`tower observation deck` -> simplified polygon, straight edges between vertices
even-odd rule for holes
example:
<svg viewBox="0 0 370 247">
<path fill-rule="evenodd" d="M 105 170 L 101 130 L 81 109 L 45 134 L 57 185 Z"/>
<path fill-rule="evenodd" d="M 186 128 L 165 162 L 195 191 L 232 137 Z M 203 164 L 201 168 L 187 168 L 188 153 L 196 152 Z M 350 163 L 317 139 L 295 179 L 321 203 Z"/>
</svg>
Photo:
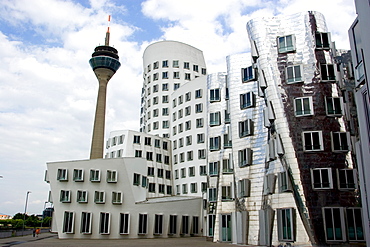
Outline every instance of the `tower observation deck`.
<svg viewBox="0 0 370 247">
<path fill-rule="evenodd" d="M 112 76 L 114 75 L 121 65 L 119 61 L 118 51 L 114 48 L 109 45 L 110 31 L 109 33 L 109 26 L 106 34 L 105 45 L 99 46 L 96 47 L 89 62 L 97 78 L 99 83 L 99 88 L 95 116 L 92 139 L 91 146 L 90 159 L 96 159 L 103 158 L 104 144 L 105 122 L 106 100 L 106 95 L 107 85 Z"/>
</svg>

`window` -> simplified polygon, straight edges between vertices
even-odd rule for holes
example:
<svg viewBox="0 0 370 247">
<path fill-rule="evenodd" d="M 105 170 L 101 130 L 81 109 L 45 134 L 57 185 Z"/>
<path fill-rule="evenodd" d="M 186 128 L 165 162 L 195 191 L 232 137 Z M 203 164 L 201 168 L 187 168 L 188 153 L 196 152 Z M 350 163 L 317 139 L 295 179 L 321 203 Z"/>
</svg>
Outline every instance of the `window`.
<svg viewBox="0 0 370 247">
<path fill-rule="evenodd" d="M 362 221 L 363 218 L 362 213 L 362 209 L 360 208 L 346 208 L 347 227 L 348 229 L 348 240 L 351 241 L 365 241 L 364 232 Z"/>
<path fill-rule="evenodd" d="M 99 233 L 102 234 L 109 234 L 110 228 L 110 213 L 101 212 L 100 215 L 100 222 Z"/>
<path fill-rule="evenodd" d="M 294 223 L 295 217 L 295 213 L 294 208 L 279 208 L 281 209 L 277 209 L 277 217 L 278 233 L 278 237 L 279 241 L 295 241 L 295 235 L 294 237 L 295 229 L 295 221 Z"/>
<path fill-rule="evenodd" d="M 231 186 L 222 186 L 222 195 L 221 199 L 224 201 L 227 201 L 232 200 L 233 197 L 232 196 L 231 190 Z"/>
<path fill-rule="evenodd" d="M 250 195 L 250 180 L 248 179 L 241 179 L 243 180 L 239 180 L 238 183 L 239 194 L 237 195 L 240 197 L 249 197 Z"/>
<path fill-rule="evenodd" d="M 183 125 L 181 122 L 178 126 L 178 129 L 179 133 L 183 132 Z"/>
<path fill-rule="evenodd" d="M 181 177 L 184 178 L 186 177 L 186 172 L 185 168 L 181 168 Z"/>
<path fill-rule="evenodd" d="M 164 83 L 163 85 L 162 83 L 162 91 L 168 91 L 168 83 Z"/>
<path fill-rule="evenodd" d="M 214 235 L 215 227 L 215 223 L 216 215 L 213 215 L 209 214 L 208 217 L 208 225 L 207 223 L 208 227 L 208 235 L 206 236 L 213 237 Z"/>
<path fill-rule="evenodd" d="M 135 157 L 142 157 L 142 151 L 140 150 L 135 150 Z"/>
<path fill-rule="evenodd" d="M 162 108 L 162 115 L 164 116 L 168 116 L 169 114 L 168 108 Z"/>
<path fill-rule="evenodd" d="M 195 97 L 196 99 L 201 98 L 202 98 L 202 89 L 199 89 L 195 91 Z"/>
<path fill-rule="evenodd" d="M 205 153 L 205 149 L 201 149 L 199 150 L 198 151 L 198 159 L 205 159 L 206 157 Z"/>
<path fill-rule="evenodd" d="M 68 170 L 66 169 L 58 169 L 57 174 L 57 180 L 60 181 L 68 181 Z"/>
<path fill-rule="evenodd" d="M 323 149 L 322 131 L 312 131 L 310 132 L 304 132 L 302 133 L 303 137 L 303 145 L 304 151 L 322 151 Z"/>
<path fill-rule="evenodd" d="M 74 169 L 73 176 L 73 180 L 77 182 L 85 181 L 84 180 L 84 176 L 83 176 L 84 174 L 82 169 Z"/>
<path fill-rule="evenodd" d="M 209 165 L 209 175 L 212 176 L 218 175 L 218 170 L 219 162 L 210 162 Z"/>
<path fill-rule="evenodd" d="M 61 190 L 60 193 L 60 202 L 67 203 L 65 202 L 70 202 L 70 195 L 72 193 L 68 190 Z"/>
<path fill-rule="evenodd" d="M 339 169 L 337 170 L 338 180 L 338 188 L 342 190 L 353 190 L 357 188 L 357 170 L 353 169 Z"/>
<path fill-rule="evenodd" d="M 300 98 L 296 98 L 295 101 L 294 107 L 296 116 L 304 116 L 313 115 L 313 108 L 312 97 L 302 97 Z"/>
<path fill-rule="evenodd" d="M 194 234 L 198 234 L 199 232 L 199 217 L 197 216 L 193 216 L 192 225 L 192 233 Z"/>
<path fill-rule="evenodd" d="M 159 178 L 163 178 L 164 173 L 164 169 L 160 168 L 158 168 L 157 171 L 157 175 Z"/>
<path fill-rule="evenodd" d="M 179 66 L 179 61 L 177 60 L 173 60 L 173 66 L 174 68 L 178 68 Z"/>
<path fill-rule="evenodd" d="M 139 144 L 140 144 L 140 136 L 134 136 L 134 143 Z"/>
<path fill-rule="evenodd" d="M 195 112 L 197 113 L 201 113 L 203 110 L 202 103 L 198 103 L 200 104 L 196 104 L 195 107 Z"/>
<path fill-rule="evenodd" d="M 190 121 L 186 121 L 185 124 L 185 130 L 190 130 L 191 128 L 191 121 L 189 120 Z"/>
<path fill-rule="evenodd" d="M 153 97 L 153 105 L 159 104 L 158 103 L 158 97 L 156 96 L 157 97 Z"/>
<path fill-rule="evenodd" d="M 239 136 L 240 138 L 254 134 L 253 133 L 253 123 L 251 119 L 246 120 L 241 122 L 239 122 Z"/>
<path fill-rule="evenodd" d="M 218 88 L 216 89 L 211 89 L 210 92 L 210 101 L 213 102 L 222 100 L 220 98 L 220 89 Z"/>
<path fill-rule="evenodd" d="M 163 150 L 168 150 L 168 142 L 167 141 L 163 141 L 162 144 L 163 148 L 162 146 Z"/>
<path fill-rule="evenodd" d="M 117 192 L 113 191 L 112 194 L 112 203 L 115 204 L 122 204 L 122 192 Z"/>
<path fill-rule="evenodd" d="M 105 203 L 105 192 L 103 191 L 95 191 L 95 195 L 94 200 L 95 203 Z"/>
<path fill-rule="evenodd" d="M 245 148 L 247 149 L 239 150 L 238 153 L 239 163 L 239 167 L 243 167 L 245 166 L 252 165 L 252 150 L 249 148 Z"/>
<path fill-rule="evenodd" d="M 182 222 L 181 233 L 182 235 L 189 234 L 189 216 L 187 216 L 183 215 L 182 218 Z"/>
<path fill-rule="evenodd" d="M 345 225 L 343 208 L 337 207 L 329 208 L 325 208 L 324 206 L 323 210 L 324 222 L 324 226 L 326 238 L 327 241 L 345 241 Z"/>
<path fill-rule="evenodd" d="M 340 116 L 344 113 L 342 113 L 343 105 L 343 98 L 341 97 L 328 97 L 324 100 L 326 100 L 326 114 L 329 116 Z"/>
<path fill-rule="evenodd" d="M 201 185 L 202 192 L 207 192 L 207 187 L 208 189 L 207 182 L 202 182 Z"/>
<path fill-rule="evenodd" d="M 148 182 L 148 178 L 144 176 L 142 176 L 142 182 L 141 186 L 145 188 L 147 187 Z"/>
<path fill-rule="evenodd" d="M 204 143 L 204 135 L 202 132 L 201 134 L 197 134 L 197 143 Z"/>
<path fill-rule="evenodd" d="M 168 79 L 168 72 L 166 71 L 164 72 L 162 72 L 162 79 Z"/>
<path fill-rule="evenodd" d="M 315 36 L 316 44 L 316 49 L 330 49 L 330 37 L 329 33 L 324 33 L 316 32 Z"/>
<path fill-rule="evenodd" d="M 294 52 L 295 50 L 295 36 L 293 35 L 286 35 L 288 36 L 278 37 L 278 51 L 279 53 L 283 53 Z"/>
<path fill-rule="evenodd" d="M 250 67 L 240 69 L 242 70 L 242 75 L 243 81 L 241 82 L 247 82 L 253 80 L 255 80 L 256 79 L 255 74 L 255 70 L 254 72 L 253 66 L 248 66 Z"/>
<path fill-rule="evenodd" d="M 136 186 L 140 185 L 140 174 L 134 173 L 133 176 L 133 185 L 137 185 Z"/>
<path fill-rule="evenodd" d="M 198 72 L 199 68 L 198 70 L 198 65 L 193 65 L 193 71 L 194 71 Z"/>
<path fill-rule="evenodd" d="M 183 111 L 181 108 L 178 112 L 178 117 L 179 119 L 183 117 Z"/>
<path fill-rule="evenodd" d="M 278 187 L 279 193 L 282 193 L 287 192 L 292 190 L 291 185 L 289 177 L 289 173 L 286 171 L 278 173 Z"/>
<path fill-rule="evenodd" d="M 190 80 L 191 78 L 191 74 L 189 73 L 185 73 L 185 80 Z"/>
<path fill-rule="evenodd" d="M 151 138 L 149 137 L 145 137 L 145 145 L 151 145 Z"/>
<path fill-rule="evenodd" d="M 155 214 L 154 231 L 154 235 L 161 235 L 163 232 L 163 215 L 161 214 Z"/>
<path fill-rule="evenodd" d="M 77 202 L 82 203 L 87 203 L 88 201 L 88 192 L 83 190 L 78 190 L 77 193 Z"/>
<path fill-rule="evenodd" d="M 220 117 L 221 113 L 219 112 L 213 112 L 215 113 L 210 113 L 210 126 L 216 126 L 221 124 L 221 115 Z"/>
<path fill-rule="evenodd" d="M 170 215 L 169 220 L 169 233 L 167 234 L 172 235 L 173 235 L 177 233 L 177 215 Z"/>
<path fill-rule="evenodd" d="M 107 170 L 107 176 L 106 181 L 109 183 L 117 182 L 117 171 L 111 170 Z"/>
<path fill-rule="evenodd" d="M 200 175 L 203 176 L 207 175 L 207 169 L 205 165 L 201 165 L 200 168 Z"/>
<path fill-rule="evenodd" d="M 91 234 L 91 225 L 92 213 L 88 212 L 82 212 L 81 215 L 81 233 L 86 234 Z"/>
<path fill-rule="evenodd" d="M 165 192 L 165 185 L 163 184 L 158 184 L 158 188 L 160 188 L 158 190 L 160 194 L 164 194 Z"/>
<path fill-rule="evenodd" d="M 222 147 L 226 148 L 230 148 L 232 147 L 232 143 L 231 136 L 228 134 L 224 134 L 224 146 Z"/>
<path fill-rule="evenodd" d="M 164 60 L 163 62 L 162 60 L 162 67 L 164 68 L 168 67 L 168 60 Z"/>
<path fill-rule="evenodd" d="M 173 128 L 173 135 L 176 135 L 176 131 L 177 133 L 176 129 L 177 129 L 175 125 Z"/>
<path fill-rule="evenodd" d="M 120 223 L 119 227 L 120 231 L 120 234 L 129 234 L 130 222 L 130 214 L 126 213 L 120 213 Z"/>
<path fill-rule="evenodd" d="M 162 163 L 162 154 L 158 154 L 157 152 L 156 157 L 156 162 L 161 163 Z"/>
<path fill-rule="evenodd" d="M 191 114 L 191 108 L 192 107 L 188 106 L 185 108 L 185 116 L 187 116 Z"/>
<path fill-rule="evenodd" d="M 189 167 L 189 177 L 194 177 L 195 175 L 195 167 Z"/>
<path fill-rule="evenodd" d="M 147 152 L 146 155 L 146 159 L 150 161 L 153 161 L 153 152 Z"/>
<path fill-rule="evenodd" d="M 206 69 L 204 68 L 202 68 L 202 74 L 205 75 L 206 75 Z"/>
<path fill-rule="evenodd" d="M 189 69 L 190 68 L 189 63 L 190 62 L 184 62 L 184 69 Z"/>
<path fill-rule="evenodd" d="M 155 183 L 149 183 L 148 190 L 149 192 L 154 193 L 155 193 Z"/>
<path fill-rule="evenodd" d="M 157 61 L 153 63 L 153 69 L 158 69 L 159 63 L 158 61 Z"/>
<path fill-rule="evenodd" d="M 244 109 L 254 106 L 254 96 L 253 92 L 247 92 L 249 93 L 241 94 L 240 95 L 240 109 Z"/>
<path fill-rule="evenodd" d="M 232 173 L 233 171 L 232 162 L 231 164 L 230 159 L 223 159 L 222 162 L 222 172 L 225 173 Z"/>
<path fill-rule="evenodd" d="M 179 72 L 174 72 L 173 74 L 173 78 L 176 79 L 180 79 L 180 77 Z"/>
<path fill-rule="evenodd" d="M 315 169 L 311 169 L 311 171 L 312 185 L 314 189 L 332 189 L 333 187 L 332 175 L 332 171 L 331 168 L 313 168 Z"/>
<path fill-rule="evenodd" d="M 192 183 L 190 184 L 191 192 L 192 193 L 197 193 L 197 183 Z"/>
<path fill-rule="evenodd" d="M 192 144 L 192 136 L 190 135 L 188 136 L 186 136 L 186 145 L 188 146 Z"/>
<path fill-rule="evenodd" d="M 216 202 L 217 200 L 217 192 L 216 188 L 209 188 L 208 191 L 208 201 L 211 202 Z"/>
<path fill-rule="evenodd" d="M 167 191 L 167 195 L 172 195 L 172 186 L 171 185 L 167 185 L 166 187 Z"/>
<path fill-rule="evenodd" d="M 162 98 L 162 103 L 168 103 L 169 102 L 168 97 L 168 95 L 163 95 Z"/>
<path fill-rule="evenodd" d="M 64 213 L 63 230 L 64 233 L 74 233 L 74 212 L 66 211 Z"/>
<path fill-rule="evenodd" d="M 230 123 L 230 112 L 227 110 L 225 110 L 224 112 L 225 114 L 225 118 L 224 116 L 225 123 Z"/>
<path fill-rule="evenodd" d="M 220 137 L 214 137 L 210 138 L 210 151 L 215 151 L 220 149 Z"/>
<path fill-rule="evenodd" d="M 160 140 L 158 139 L 153 140 L 155 141 L 154 145 L 156 148 L 160 148 Z"/>
<path fill-rule="evenodd" d="M 153 74 L 153 81 L 159 80 L 158 79 L 158 73 L 154 73 L 156 74 Z M 154 89 L 153 87 L 153 92 L 158 92 L 156 91 L 158 90 L 154 91 Z"/>
<path fill-rule="evenodd" d="M 303 80 L 301 72 L 301 65 L 295 65 L 293 66 L 288 66 L 286 69 L 286 79 L 288 84 L 291 83 L 293 83 L 302 82 Z"/>
<path fill-rule="evenodd" d="M 175 170 L 175 179 L 178 179 L 179 177 L 178 170 Z"/>
<path fill-rule="evenodd" d="M 91 169 L 90 172 L 90 181 L 93 182 L 100 182 L 100 170 L 95 169 Z"/>
<path fill-rule="evenodd" d="M 196 119 L 196 128 L 201 128 L 205 125 L 204 124 L 203 118 L 198 118 L 200 119 Z"/>
<path fill-rule="evenodd" d="M 158 109 L 154 109 L 153 112 L 153 117 L 158 117 L 158 112 L 159 110 Z M 147 144 L 145 145 L 149 145 L 151 144 Z"/>
<path fill-rule="evenodd" d="M 171 171 L 170 170 L 166 170 L 165 173 L 166 180 L 167 179 L 171 179 Z"/>
<path fill-rule="evenodd" d="M 349 132 L 331 132 L 332 144 L 332 148 L 333 152 L 346 152 L 350 150 L 349 143 L 349 139 L 350 137 Z"/>
<path fill-rule="evenodd" d="M 165 155 L 164 158 L 164 164 L 167 164 L 168 165 L 170 161 L 169 158 L 169 156 Z"/>
<path fill-rule="evenodd" d="M 182 192 L 183 194 L 187 194 L 188 193 L 187 184 L 182 184 Z"/>
<path fill-rule="evenodd" d="M 149 65 L 151 64 L 147 65 L 147 72 L 150 72 L 151 70 L 151 65 Z"/>
<path fill-rule="evenodd" d="M 192 161 L 193 159 L 193 151 L 187 151 L 187 161 Z"/>
<path fill-rule="evenodd" d="M 321 74 L 321 80 L 324 81 L 335 81 L 335 74 L 334 65 L 332 64 L 320 64 Z"/>
</svg>

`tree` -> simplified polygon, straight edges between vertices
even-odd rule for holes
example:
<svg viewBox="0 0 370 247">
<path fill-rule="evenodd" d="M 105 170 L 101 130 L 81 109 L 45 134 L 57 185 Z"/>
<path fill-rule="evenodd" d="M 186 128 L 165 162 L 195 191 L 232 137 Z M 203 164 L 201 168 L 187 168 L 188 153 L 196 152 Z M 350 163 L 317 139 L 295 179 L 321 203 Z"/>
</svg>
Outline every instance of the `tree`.
<svg viewBox="0 0 370 247">
<path fill-rule="evenodd" d="M 14 215 L 13 218 L 14 219 L 19 219 L 23 220 L 24 219 L 24 215 L 25 215 L 25 219 L 27 219 L 29 217 L 26 213 L 26 215 L 23 213 L 18 213 Z"/>
</svg>

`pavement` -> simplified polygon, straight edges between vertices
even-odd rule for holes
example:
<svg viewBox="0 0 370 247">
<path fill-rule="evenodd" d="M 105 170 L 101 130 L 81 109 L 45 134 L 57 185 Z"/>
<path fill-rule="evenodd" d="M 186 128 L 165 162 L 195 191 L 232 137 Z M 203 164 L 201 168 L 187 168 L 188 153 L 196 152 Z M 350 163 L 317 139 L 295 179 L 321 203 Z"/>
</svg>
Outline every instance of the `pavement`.
<svg viewBox="0 0 370 247">
<path fill-rule="evenodd" d="M 205 237 L 191 237 L 169 238 L 141 239 L 110 240 L 105 240 L 95 239 L 91 240 L 83 239 L 58 239 L 57 234 L 53 233 L 41 233 L 38 237 L 34 237 L 30 235 L 15 237 L 6 238 L 0 239 L 0 247 L 20 246 L 21 247 L 41 247 L 45 246 L 50 247 L 70 247 L 74 246 L 81 247 L 86 247 L 103 246 L 108 247 L 113 246 L 136 247 L 138 246 L 143 247 L 167 246 L 178 247 L 193 247 L 202 246 L 209 247 L 207 246 L 220 247 L 228 247 L 239 246 L 228 243 L 216 243 L 209 241 L 207 241 Z"/>
</svg>

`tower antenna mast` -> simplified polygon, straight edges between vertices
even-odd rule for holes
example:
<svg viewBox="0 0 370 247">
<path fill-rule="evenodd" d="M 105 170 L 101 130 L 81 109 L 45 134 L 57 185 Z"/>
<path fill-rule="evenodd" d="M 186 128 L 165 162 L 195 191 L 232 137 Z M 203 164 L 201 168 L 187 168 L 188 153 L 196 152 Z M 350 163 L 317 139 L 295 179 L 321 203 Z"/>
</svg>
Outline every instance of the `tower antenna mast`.
<svg viewBox="0 0 370 247">
<path fill-rule="evenodd" d="M 109 46 L 110 34 L 110 23 L 111 15 L 108 15 L 108 25 L 106 34 L 105 43 L 106 46 Z"/>
</svg>

